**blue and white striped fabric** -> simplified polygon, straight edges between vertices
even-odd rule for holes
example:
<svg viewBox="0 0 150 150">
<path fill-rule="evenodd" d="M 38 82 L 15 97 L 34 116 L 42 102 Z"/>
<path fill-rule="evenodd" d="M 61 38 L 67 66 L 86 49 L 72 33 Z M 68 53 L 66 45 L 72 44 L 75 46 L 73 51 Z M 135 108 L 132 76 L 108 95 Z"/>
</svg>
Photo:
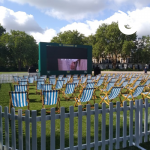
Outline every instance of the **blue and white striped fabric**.
<svg viewBox="0 0 150 150">
<path fill-rule="evenodd" d="M 52 75 L 50 76 L 48 77 L 50 78 L 56 78 L 56 75 Z"/>
<path fill-rule="evenodd" d="M 28 79 L 30 77 L 26 75 L 27 76 L 23 76 L 24 79 Z"/>
<path fill-rule="evenodd" d="M 46 81 L 47 75 L 43 75 L 41 76 L 40 77 L 40 78 L 44 78 Z"/>
<path fill-rule="evenodd" d="M 82 96 L 80 100 L 81 102 L 85 102 L 89 101 L 92 97 L 94 89 L 95 88 L 87 88 L 83 89 L 83 91 Z"/>
<path fill-rule="evenodd" d="M 51 84 L 55 85 L 56 83 L 56 78 L 54 78 L 50 77 L 49 80 L 50 84 Z"/>
<path fill-rule="evenodd" d="M 14 90 L 17 92 L 23 92 L 27 91 L 27 85 L 14 85 Z"/>
<path fill-rule="evenodd" d="M 34 81 L 37 81 L 37 76 L 32 76 L 34 77 Z"/>
<path fill-rule="evenodd" d="M 44 99 L 44 105 L 52 105 L 57 104 L 58 94 L 58 90 L 52 90 L 48 91 L 43 91 Z"/>
<path fill-rule="evenodd" d="M 92 83 L 87 83 L 86 86 L 86 88 L 94 88 L 95 82 L 90 82 Z"/>
<path fill-rule="evenodd" d="M 80 80 L 81 79 L 86 76 L 83 74 L 81 74 L 80 76 Z"/>
<path fill-rule="evenodd" d="M 105 82 L 109 82 L 112 77 L 113 76 L 108 76 L 107 81 Z"/>
<path fill-rule="evenodd" d="M 111 78 L 110 82 L 116 82 L 118 79 L 115 78 Z"/>
<path fill-rule="evenodd" d="M 144 85 L 147 85 L 147 87 L 150 83 L 150 79 L 148 79 Z"/>
<path fill-rule="evenodd" d="M 145 85 L 144 86 L 138 86 L 133 94 L 133 97 L 136 97 L 139 96 L 141 94 L 145 86 Z M 125 97 L 127 97 L 127 98 L 132 98 L 132 95 L 130 95 L 128 96 L 128 94 L 124 94 Z M 128 97 L 127 96 L 128 96 Z"/>
<path fill-rule="evenodd" d="M 71 78 L 71 75 L 66 75 L 66 77 L 68 78 L 68 82 Z"/>
<path fill-rule="evenodd" d="M 99 79 L 101 75 L 100 74 L 96 76 L 96 80 L 98 80 Z"/>
<path fill-rule="evenodd" d="M 130 84 L 132 84 L 135 79 L 137 78 L 133 77 L 132 77 L 129 83 Z"/>
<path fill-rule="evenodd" d="M 13 78 L 14 82 L 18 82 L 18 76 L 13 76 Z"/>
<path fill-rule="evenodd" d="M 126 78 L 124 77 L 123 76 L 118 84 L 120 84 L 124 81 L 125 81 Z"/>
<path fill-rule="evenodd" d="M 84 84 L 86 82 L 87 78 L 88 77 L 82 77 L 81 82 L 79 83 Z"/>
<path fill-rule="evenodd" d="M 28 80 L 29 83 L 33 83 L 34 81 L 34 77 L 29 77 Z"/>
<path fill-rule="evenodd" d="M 94 82 L 96 80 L 96 76 L 92 76 L 91 78 Z"/>
<path fill-rule="evenodd" d="M 90 83 L 94 81 L 91 79 L 87 79 L 87 81 L 85 82 Z"/>
<path fill-rule="evenodd" d="M 21 81 L 23 78 L 24 77 L 18 77 L 18 81 Z"/>
<path fill-rule="evenodd" d="M 118 96 L 120 92 L 122 87 L 113 87 L 109 96 L 108 97 L 109 100 L 114 99 Z M 107 97 L 104 98 L 104 96 L 100 96 L 103 98 L 106 100 L 107 100 Z"/>
<path fill-rule="evenodd" d="M 54 85 L 51 84 L 41 84 L 42 93 L 43 91 L 47 91 L 52 90 L 52 86 Z"/>
<path fill-rule="evenodd" d="M 126 87 L 128 83 L 128 80 L 125 80 L 122 84 L 123 87 Z"/>
<path fill-rule="evenodd" d="M 75 81 L 74 79 L 72 83 L 76 83 L 76 87 L 77 87 L 79 83 L 79 79 L 76 79 Z"/>
<path fill-rule="evenodd" d="M 78 80 L 80 78 L 76 77 L 73 77 L 73 80 Z"/>
<path fill-rule="evenodd" d="M 45 79 L 43 78 L 37 78 L 37 81 L 41 81 L 45 82 Z"/>
<path fill-rule="evenodd" d="M 46 83 L 43 81 L 45 80 L 40 80 L 42 81 L 37 81 L 37 89 L 40 90 L 42 89 L 42 84 Z"/>
<path fill-rule="evenodd" d="M 23 107 L 28 105 L 27 98 L 27 92 L 10 92 L 12 101 L 12 105 L 15 107 Z"/>
<path fill-rule="evenodd" d="M 75 78 L 73 77 L 78 78 L 78 76 L 79 75 L 75 74 L 71 77 Z"/>
<path fill-rule="evenodd" d="M 19 83 L 18 81 L 19 85 L 27 85 L 28 83 L 28 81 L 19 81 Z"/>
<path fill-rule="evenodd" d="M 63 77 L 62 81 L 63 80 L 64 80 L 64 84 L 66 84 L 68 82 L 68 78 L 67 77 Z"/>
<path fill-rule="evenodd" d="M 74 91 L 76 84 L 77 83 L 67 83 L 66 85 L 65 94 L 72 94 Z"/>
<path fill-rule="evenodd" d="M 102 85 L 102 84 L 104 80 L 104 78 L 100 78 L 97 83 L 96 85 L 97 87 Z"/>
<path fill-rule="evenodd" d="M 100 89 L 104 91 L 109 91 L 111 88 L 112 87 L 114 86 L 115 82 L 109 82 L 106 88 L 107 89 Z"/>
<path fill-rule="evenodd" d="M 130 89 L 132 89 L 139 85 L 141 81 L 142 80 L 137 80 L 133 86 L 134 87 L 130 87 Z"/>
<path fill-rule="evenodd" d="M 63 75 L 59 75 L 58 78 L 58 80 L 62 80 L 63 79 Z"/>
<path fill-rule="evenodd" d="M 91 79 L 92 75 L 91 74 L 87 74 L 87 79 Z"/>
<path fill-rule="evenodd" d="M 65 80 L 57 80 L 55 89 L 61 89 L 63 87 L 64 81 Z"/>
</svg>

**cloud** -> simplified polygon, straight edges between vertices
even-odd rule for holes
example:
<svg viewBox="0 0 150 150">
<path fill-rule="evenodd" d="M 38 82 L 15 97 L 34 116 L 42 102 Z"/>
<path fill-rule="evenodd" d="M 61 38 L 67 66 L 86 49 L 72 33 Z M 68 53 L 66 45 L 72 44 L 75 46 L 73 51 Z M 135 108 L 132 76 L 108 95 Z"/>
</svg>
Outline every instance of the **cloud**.
<svg viewBox="0 0 150 150">
<path fill-rule="evenodd" d="M 6 8 L 2 6 L 0 6 L 0 22 L 7 30 L 8 31 L 13 30 L 17 30 L 29 32 L 43 32 L 43 30 L 37 23 L 34 19 L 33 15 L 29 15 L 24 12 L 18 11 L 19 12 L 14 12 L 13 10 Z"/>
<path fill-rule="evenodd" d="M 4 1 L 5 0 L 0 0 L 0 3 L 3 3 Z"/>
<path fill-rule="evenodd" d="M 45 33 L 35 32 L 31 32 L 30 34 L 36 39 L 37 43 L 42 42 L 50 42 L 53 37 L 56 36 L 57 33 L 56 32 L 54 29 L 48 29 L 43 32 Z"/>
<path fill-rule="evenodd" d="M 69 30 L 74 31 L 72 30 L 76 30 L 78 31 L 86 36 L 90 35 L 91 34 L 95 34 L 96 31 L 100 24 L 101 25 L 103 23 L 111 24 L 113 21 L 116 22 L 119 20 L 117 19 L 122 19 L 123 17 L 123 15 L 121 13 L 117 12 L 115 14 L 110 17 L 104 20 L 98 20 L 88 21 L 88 20 L 84 23 L 79 22 L 75 22 L 67 25 L 66 26 L 61 28 L 60 31 L 63 32 Z M 128 10 L 127 15 L 131 17 L 131 21 L 132 20 L 136 23 L 137 27 L 137 35 L 140 37 L 144 35 L 150 35 L 150 7 L 145 7 L 141 9 L 137 9 L 134 11 L 129 11 Z"/>
<path fill-rule="evenodd" d="M 82 0 L 8 0 L 10 1 L 18 3 L 24 5 L 22 4 L 26 4 L 26 3 L 32 6 L 36 7 L 41 10 L 48 15 L 58 19 L 71 21 L 76 20 L 76 21 L 79 20 L 86 18 L 93 18 L 94 15 L 97 15 L 106 9 L 113 10 L 118 10 L 124 8 L 128 8 L 128 10 L 131 8 L 141 8 L 149 5 L 150 3 L 150 1 L 148 0 L 125 0 Z"/>
<path fill-rule="evenodd" d="M 0 22 L 3 27 L 7 29 L 5 30 L 8 32 L 10 32 L 10 30 L 15 30 L 24 31 L 29 34 L 33 36 L 36 40 L 38 42 L 50 42 L 51 38 L 56 35 L 56 31 L 53 29 L 45 29 L 45 30 L 40 27 L 35 20 L 33 16 L 34 15 L 29 15 L 24 12 L 18 11 L 19 12 L 14 12 L 13 10 L 6 8 L 2 6 L 0 6 Z"/>
</svg>

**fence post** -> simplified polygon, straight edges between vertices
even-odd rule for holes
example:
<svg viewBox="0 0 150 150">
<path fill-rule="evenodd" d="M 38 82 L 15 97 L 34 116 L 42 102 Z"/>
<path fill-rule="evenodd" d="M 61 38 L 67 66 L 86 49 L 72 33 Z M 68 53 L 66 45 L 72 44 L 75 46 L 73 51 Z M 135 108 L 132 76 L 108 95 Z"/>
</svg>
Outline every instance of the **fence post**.
<svg viewBox="0 0 150 150">
<path fill-rule="evenodd" d="M 113 102 L 109 103 L 109 150 L 113 150 L 113 103 L 111 103 Z"/>
<path fill-rule="evenodd" d="M 82 148 L 82 105 L 78 106 L 78 150 L 81 150 Z"/>
<path fill-rule="evenodd" d="M 102 103 L 102 131 L 101 129 L 102 133 L 102 137 L 101 135 L 102 139 L 101 142 L 102 140 L 102 148 L 100 149 L 105 150 L 105 144 L 106 130 L 106 103 Z"/>
<path fill-rule="evenodd" d="M 129 128 L 129 136 L 130 134 L 129 146 L 132 146 L 133 144 L 133 101 L 130 101 L 130 115 Z"/>
<path fill-rule="evenodd" d="M 12 141 L 12 150 L 16 150 L 16 135 L 15 122 L 15 108 L 11 108 L 11 127 L 12 137 L 11 135 Z"/>
<path fill-rule="evenodd" d="M 142 132 L 143 118 L 143 101 L 141 98 L 139 101 L 139 144 L 142 143 Z"/>
<path fill-rule="evenodd" d="M 95 148 L 94 146 L 95 150 L 98 150 L 98 104 L 95 104 L 94 107 L 95 114 L 94 123 L 94 138 Z"/>
<path fill-rule="evenodd" d="M 69 145 L 70 149 L 73 149 L 74 145 L 74 108 L 75 107 L 71 106 L 69 108 L 69 115 L 70 113 L 69 122 Z"/>
<path fill-rule="evenodd" d="M 55 149 L 55 108 L 51 108 L 51 131 L 50 144 L 50 148 L 51 150 Z"/>
<path fill-rule="evenodd" d="M 124 101 L 123 104 L 123 148 L 125 148 L 127 143 L 126 144 L 127 139 L 126 141 L 127 129 L 127 101 Z"/>
<path fill-rule="evenodd" d="M 37 112 L 38 111 L 34 110 L 32 112 L 32 150 L 37 150 L 37 125 L 36 120 Z"/>
<path fill-rule="evenodd" d="M 18 112 L 18 126 L 19 134 L 18 132 L 19 136 L 19 150 L 23 150 L 23 139 L 22 126 L 22 109 L 19 109 Z"/>
<path fill-rule="evenodd" d="M 6 150 L 10 149 L 9 148 L 9 124 L 8 111 L 8 107 L 5 107 L 4 110 L 5 124 L 5 142 Z"/>
<path fill-rule="evenodd" d="M 30 150 L 30 111 L 28 110 L 26 110 L 25 115 L 25 119 L 26 133 L 26 150 Z"/>
<path fill-rule="evenodd" d="M 148 99 L 145 99 L 145 113 L 144 126 L 144 131 L 145 135 L 144 138 L 144 142 L 147 142 L 148 140 Z"/>
<path fill-rule="evenodd" d="M 120 149 L 120 144 L 119 140 L 120 134 L 120 102 L 117 102 L 116 109 L 116 140 L 115 149 Z"/>
<path fill-rule="evenodd" d="M 139 100 L 136 100 L 135 103 L 135 146 L 139 146 Z"/>
<path fill-rule="evenodd" d="M 61 107 L 60 120 L 60 149 L 64 149 L 65 145 L 65 108 L 63 107 Z"/>
<path fill-rule="evenodd" d="M 86 105 L 87 110 L 86 108 L 87 115 L 86 118 L 87 121 L 86 124 L 86 144 L 87 148 L 85 149 L 90 150 L 91 149 L 90 146 L 90 130 L 91 124 L 90 126 L 91 122 L 90 124 L 91 119 L 90 121 L 91 116 L 90 111 L 90 104 Z"/>
<path fill-rule="evenodd" d="M 46 109 L 42 109 L 41 112 L 41 150 L 46 150 Z"/>
<path fill-rule="evenodd" d="M 3 144 L 3 130 L 2 117 L 2 107 L 0 105 L 0 150 L 2 150 Z"/>
</svg>

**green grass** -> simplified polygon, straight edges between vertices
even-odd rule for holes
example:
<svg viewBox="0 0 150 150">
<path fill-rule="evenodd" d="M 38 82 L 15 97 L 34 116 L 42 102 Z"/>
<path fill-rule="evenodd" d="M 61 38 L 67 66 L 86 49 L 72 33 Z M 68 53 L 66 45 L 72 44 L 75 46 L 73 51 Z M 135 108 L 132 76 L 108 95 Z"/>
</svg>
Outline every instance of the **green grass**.
<svg viewBox="0 0 150 150">
<path fill-rule="evenodd" d="M 0 76 L 2 74 L 8 74 L 21 73 L 29 73 L 27 72 L 0 72 Z"/>
<path fill-rule="evenodd" d="M 31 110 L 37 110 L 37 115 L 40 116 L 41 114 L 42 105 L 40 99 L 40 95 L 36 95 L 35 92 L 35 86 L 30 86 L 29 89 L 30 109 Z M 9 105 L 9 97 L 8 92 L 14 90 L 13 84 L 9 83 L 5 84 L 0 84 L 0 104 L 2 107 L 4 112 L 4 107 Z M 56 134 L 55 138 L 56 144 L 56 149 L 58 149 L 60 145 L 60 121 L 59 119 L 55 121 L 56 126 L 55 127 Z M 62 99 L 62 94 L 60 94 L 61 104 L 60 102 L 61 107 L 65 107 L 65 113 L 69 112 L 69 106 L 73 106 L 75 102 L 73 101 L 66 101 L 63 97 Z M 69 120 L 67 117 L 65 120 L 65 147 L 69 147 Z M 51 121 L 47 121 L 46 124 L 46 149 L 48 150 L 50 146 L 50 125 Z M 78 119 L 76 116 L 74 119 L 74 145 L 78 145 Z M 84 115 L 82 118 L 82 144 L 86 143 L 86 118 Z M 41 148 L 40 142 L 41 138 L 41 122 L 37 122 L 37 136 L 38 150 L 42 149 Z M 91 119 L 91 142 L 94 142 L 94 117 L 92 114 Z M 109 139 L 109 114 L 107 114 L 106 117 L 106 139 Z M 116 127 L 116 115 L 114 112 L 113 119 L 113 136 L 115 139 Z M 100 113 L 99 118 L 99 127 L 98 131 L 99 135 L 99 140 L 101 140 L 101 128 L 102 116 Z M 120 131 L 121 137 L 123 134 L 123 117 L 121 117 L 120 122 Z M 17 149 L 18 147 L 18 139 L 19 141 L 18 134 L 18 128 L 17 124 L 18 122 L 16 120 L 16 129 Z M 148 143 L 144 143 L 140 145 L 146 149 L 149 149 L 150 143 L 149 141 Z M 23 131 L 24 147 L 25 149 L 25 124 L 23 121 Z M 132 147 L 128 147 L 124 149 L 119 149 L 122 150 L 137 150 L 139 149 L 133 146 Z M 127 113 L 127 123 L 129 127 L 129 110 Z M 31 146 L 32 144 L 32 127 L 30 124 L 31 138 Z M 100 98 L 97 97 L 96 103 L 100 103 Z M 74 111 L 78 112 L 78 110 L 77 106 L 76 108 L 75 106 Z M 48 106 L 48 108 L 51 108 L 56 106 L 54 105 L 52 106 Z M 127 126 L 127 134 L 129 134 L 129 129 Z M 10 138 L 10 147 L 11 145 L 11 136 Z M 99 93 L 97 90 L 96 94 L 99 95 Z M 133 129 L 135 126 L 133 122 L 133 124 Z M 76 93 L 77 96 L 80 93 Z M 142 97 L 138 97 L 139 100 Z M 115 100 L 119 101 L 119 98 Z M 99 105 L 99 108 L 101 108 L 101 105 Z M 121 115 L 123 115 L 123 112 L 121 112 Z M 4 123 L 2 127 L 5 127 Z M 25 108 L 27 107 L 23 108 L 21 109 L 27 109 Z M 5 137 L 5 133 L 4 132 L 4 137 Z M 119 145 L 122 147 L 122 144 Z M 108 105 L 107 108 L 109 108 Z M 18 108 L 15 109 L 18 110 Z M 108 147 L 105 148 L 108 149 Z M 10 126 L 11 128 L 11 123 Z M 114 148 L 115 150 L 115 145 Z M 5 138 L 4 139 L 5 142 Z"/>
</svg>

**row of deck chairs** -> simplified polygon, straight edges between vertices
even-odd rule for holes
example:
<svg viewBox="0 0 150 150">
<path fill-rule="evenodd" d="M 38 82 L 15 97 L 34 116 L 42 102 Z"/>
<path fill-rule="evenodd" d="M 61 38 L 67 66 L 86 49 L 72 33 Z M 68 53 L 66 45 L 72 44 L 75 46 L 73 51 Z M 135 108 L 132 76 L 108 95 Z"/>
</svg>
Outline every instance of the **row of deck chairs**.
<svg viewBox="0 0 150 150">
<path fill-rule="evenodd" d="M 109 105 L 109 101 L 115 99 L 120 93 L 122 88 L 125 87 L 130 91 L 129 94 L 125 95 L 121 95 L 125 98 L 124 100 L 120 100 L 121 102 L 122 103 L 125 99 L 130 100 L 131 97 L 133 101 L 134 96 L 135 97 L 136 97 L 142 93 L 143 98 L 144 98 L 149 95 L 149 92 L 143 93 L 142 92 L 146 84 L 147 86 L 149 81 L 148 76 L 135 75 L 127 74 L 128 75 L 123 74 L 121 75 L 115 75 L 109 76 L 111 75 L 106 75 L 100 76 L 99 74 L 99 79 L 97 80 L 93 80 L 90 82 L 85 83 L 87 84 L 82 85 L 81 81 L 84 76 L 82 78 L 80 77 L 80 84 L 83 87 L 77 99 L 74 96 L 75 87 L 77 86 L 77 83 L 70 83 L 66 83 L 65 89 L 65 93 L 63 90 L 63 95 L 67 100 L 67 96 L 65 95 L 70 94 L 72 94 L 72 96 L 75 100 L 75 106 L 77 105 L 81 105 L 82 102 L 86 102 L 91 103 L 89 102 L 92 97 L 92 96 L 96 97 L 94 94 L 95 89 L 100 90 L 100 96 L 101 100 L 100 105 L 103 101 L 104 102 Z M 59 85 L 61 84 L 58 81 L 61 81 L 59 77 L 58 79 L 56 84 L 41 84 L 42 88 L 41 90 L 42 92 L 42 104 L 44 109 L 44 105 L 50 105 L 58 103 L 60 107 L 60 100 L 58 94 L 59 96 L 60 91 L 64 84 Z M 100 86 L 95 87 L 99 82 L 99 85 L 104 84 L 104 88 L 103 89 L 99 89 Z M 141 81 L 145 82 L 143 86 L 138 86 Z M 125 84 L 129 86 L 121 86 L 124 82 L 126 82 L 129 84 Z M 79 80 L 79 78 L 77 76 L 73 78 L 78 78 L 78 79 L 74 79 L 77 80 Z M 75 80 L 69 80 L 67 81 L 71 82 L 72 81 L 73 82 Z M 55 89 L 53 89 L 53 85 L 55 85 Z M 114 85 L 117 86 L 120 86 L 120 87 L 114 87 Z M 103 92 L 104 96 L 101 95 Z M 68 98 L 69 100 L 71 97 Z M 64 77 L 60 78 L 63 79 L 63 78 Z M 91 78 L 87 79 L 88 80 Z M 89 87 L 86 86 L 91 86 Z M 109 95 L 107 94 L 110 93 Z M 82 93 L 82 97 L 81 95 Z"/>
</svg>

